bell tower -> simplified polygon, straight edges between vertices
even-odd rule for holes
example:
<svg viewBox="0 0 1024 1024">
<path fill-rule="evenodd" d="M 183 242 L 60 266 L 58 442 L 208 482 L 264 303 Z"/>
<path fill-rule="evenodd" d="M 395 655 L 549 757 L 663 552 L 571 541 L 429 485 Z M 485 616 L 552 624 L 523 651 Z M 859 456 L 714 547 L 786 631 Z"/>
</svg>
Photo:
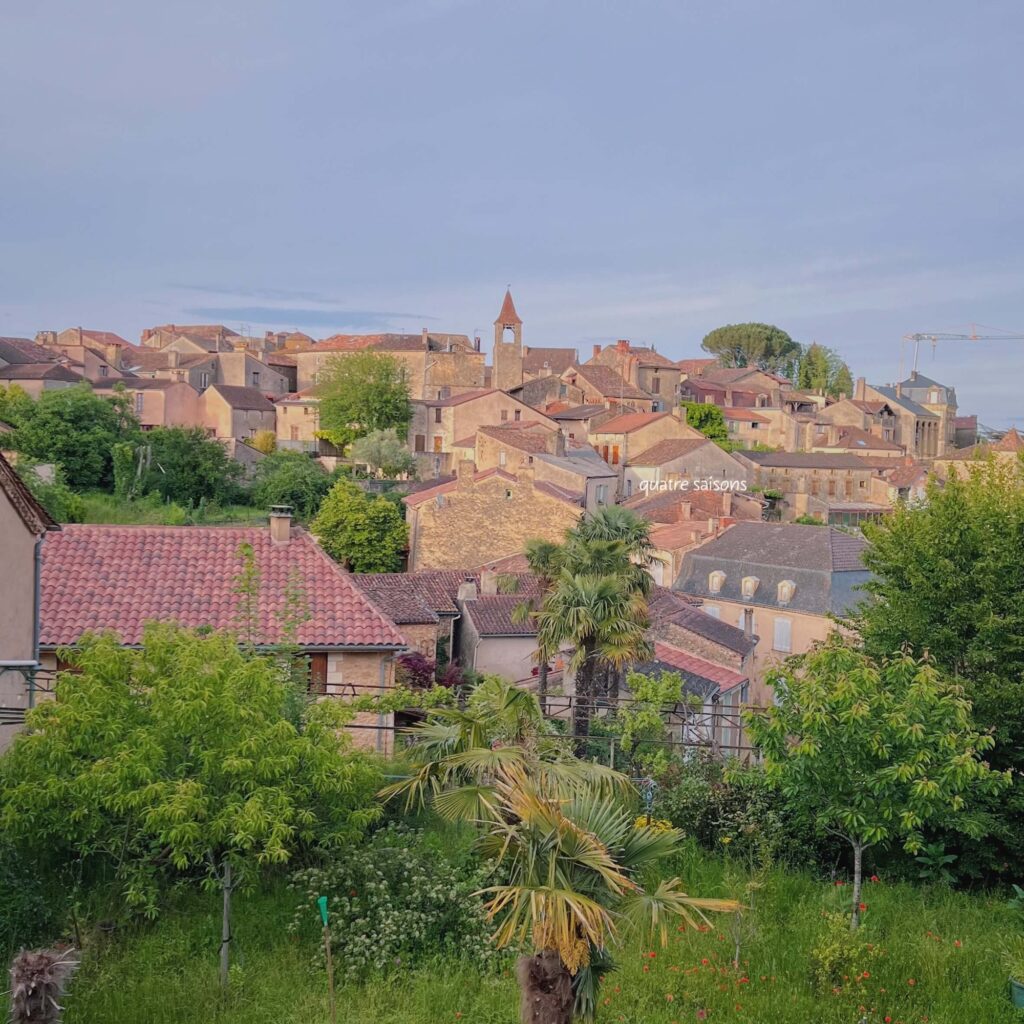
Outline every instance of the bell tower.
<svg viewBox="0 0 1024 1024">
<path fill-rule="evenodd" d="M 501 309 L 497 318 L 494 322 L 494 342 L 492 387 L 506 391 L 521 385 L 523 381 L 522 322 L 517 312 L 509 289 L 507 289 Z"/>
</svg>

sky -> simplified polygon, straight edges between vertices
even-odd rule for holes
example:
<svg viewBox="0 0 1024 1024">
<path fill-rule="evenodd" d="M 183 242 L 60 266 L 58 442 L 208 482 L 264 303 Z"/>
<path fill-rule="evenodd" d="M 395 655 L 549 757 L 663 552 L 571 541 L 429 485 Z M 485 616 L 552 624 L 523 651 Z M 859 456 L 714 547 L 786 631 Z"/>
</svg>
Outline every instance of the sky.
<svg viewBox="0 0 1024 1024">
<path fill-rule="evenodd" d="M 1024 6 L 1016 0 L 840 2 L 777 0 L 515 0 L 221 0 L 53 2 L 0 7 L 0 336 L 77 326 L 114 331 L 134 342 L 142 328 L 159 323 L 222 322 L 236 330 L 298 329 L 320 338 L 339 331 L 480 331 L 488 345 L 505 287 L 511 285 L 528 344 L 580 347 L 626 338 L 677 358 L 699 356 L 703 335 L 725 322 L 774 322 L 800 341 L 827 344 L 874 384 L 898 379 L 903 334 L 932 331 L 1024 332 Z M 919 370 L 957 388 L 960 407 L 993 427 L 1024 426 L 1024 340 L 924 345 Z"/>
</svg>

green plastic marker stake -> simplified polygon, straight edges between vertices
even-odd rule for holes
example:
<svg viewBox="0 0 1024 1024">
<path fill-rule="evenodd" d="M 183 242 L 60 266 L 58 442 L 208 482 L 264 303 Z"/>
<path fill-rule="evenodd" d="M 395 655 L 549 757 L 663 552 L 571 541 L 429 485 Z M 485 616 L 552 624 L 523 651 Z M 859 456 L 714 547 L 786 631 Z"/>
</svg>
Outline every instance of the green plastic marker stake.
<svg viewBox="0 0 1024 1024">
<path fill-rule="evenodd" d="M 323 925 L 323 934 L 325 947 L 331 1020 L 331 1024 L 337 1024 L 331 944 L 328 922 L 328 897 L 321 896 L 316 900 Z"/>
</svg>

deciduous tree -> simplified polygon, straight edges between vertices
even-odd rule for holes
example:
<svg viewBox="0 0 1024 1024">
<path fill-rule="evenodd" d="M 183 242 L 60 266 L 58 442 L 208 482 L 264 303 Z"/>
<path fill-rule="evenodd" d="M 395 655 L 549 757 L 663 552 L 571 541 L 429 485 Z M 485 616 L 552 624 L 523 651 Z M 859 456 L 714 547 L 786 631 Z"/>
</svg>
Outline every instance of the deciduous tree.
<svg viewBox="0 0 1024 1024">
<path fill-rule="evenodd" d="M 326 552 L 337 561 L 342 562 L 353 572 L 395 572 L 401 570 L 404 553 L 408 545 L 408 529 L 399 505 L 385 497 L 372 498 L 350 480 L 339 480 L 324 499 L 311 527 Z"/>
<path fill-rule="evenodd" d="M 345 447 L 355 439 L 376 430 L 396 429 L 403 437 L 413 416 L 406 368 L 398 359 L 385 353 L 358 352 L 353 354 L 331 356 L 324 365 L 316 389 L 320 399 L 319 407 L 321 431 L 325 437 L 338 446 Z"/>
<path fill-rule="evenodd" d="M 835 398 L 841 394 L 851 397 L 853 386 L 852 376 L 848 366 L 835 351 L 817 343 L 813 343 L 802 352 L 799 358 L 796 384 L 798 388 L 813 391 L 820 391 Z"/>
<path fill-rule="evenodd" d="M 304 520 L 314 515 L 331 486 L 331 478 L 317 461 L 304 453 L 293 451 L 275 451 L 259 462 L 256 468 L 251 489 L 251 496 L 254 503 L 261 508 L 268 508 L 273 505 L 291 505 Z"/>
<path fill-rule="evenodd" d="M 415 457 L 393 427 L 385 430 L 375 430 L 355 440 L 352 445 L 351 454 L 353 461 L 367 465 L 373 475 L 389 478 L 414 475 L 416 467 Z"/>
</svg>

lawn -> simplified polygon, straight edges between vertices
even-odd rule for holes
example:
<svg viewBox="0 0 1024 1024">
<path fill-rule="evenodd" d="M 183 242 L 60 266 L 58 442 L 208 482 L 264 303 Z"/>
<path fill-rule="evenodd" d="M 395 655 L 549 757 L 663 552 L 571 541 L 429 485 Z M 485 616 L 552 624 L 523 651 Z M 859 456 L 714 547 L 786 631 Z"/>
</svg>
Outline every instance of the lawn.
<svg viewBox="0 0 1024 1024">
<path fill-rule="evenodd" d="M 697 1020 L 783 1024 L 856 1024 L 860 1021 L 944 1024 L 1020 1022 L 1008 1001 L 1000 953 L 1007 937 L 1021 927 L 1002 899 L 880 881 L 866 885 L 864 938 L 877 948 L 834 987 L 816 988 L 811 977 L 811 954 L 826 923 L 822 913 L 845 907 L 849 888 L 781 867 L 770 872 L 756 899 L 741 954 L 741 970 L 733 970 L 730 921 L 718 919 L 710 932 L 671 931 L 667 948 L 634 940 L 619 950 L 620 970 L 607 978 L 597 1021 L 662 1024 Z M 216 896 L 193 893 L 175 900 L 155 924 L 128 931 L 87 949 L 82 969 L 66 998 L 66 1024 L 307 1024 L 328 1019 L 325 979 L 309 970 L 310 947 L 292 939 L 286 931 L 296 898 L 279 882 L 238 898 L 235 933 L 238 954 L 229 998 L 221 1000 L 217 982 L 218 904 Z M 515 1024 L 518 1018 L 516 985 L 508 972 L 484 978 L 455 960 L 395 971 L 339 990 L 339 1019 L 350 1024 Z M 691 893 L 727 896 L 722 859 L 690 848 L 663 872 L 683 876 Z"/>
<path fill-rule="evenodd" d="M 141 525 L 264 525 L 267 521 L 266 510 L 246 505 L 233 505 L 221 506 L 213 504 L 194 510 L 188 510 L 176 504 L 164 502 L 156 495 L 148 495 L 130 502 L 123 501 L 109 493 L 101 491 L 91 491 L 81 494 L 84 509 L 83 522 L 93 524 Z"/>
</svg>

